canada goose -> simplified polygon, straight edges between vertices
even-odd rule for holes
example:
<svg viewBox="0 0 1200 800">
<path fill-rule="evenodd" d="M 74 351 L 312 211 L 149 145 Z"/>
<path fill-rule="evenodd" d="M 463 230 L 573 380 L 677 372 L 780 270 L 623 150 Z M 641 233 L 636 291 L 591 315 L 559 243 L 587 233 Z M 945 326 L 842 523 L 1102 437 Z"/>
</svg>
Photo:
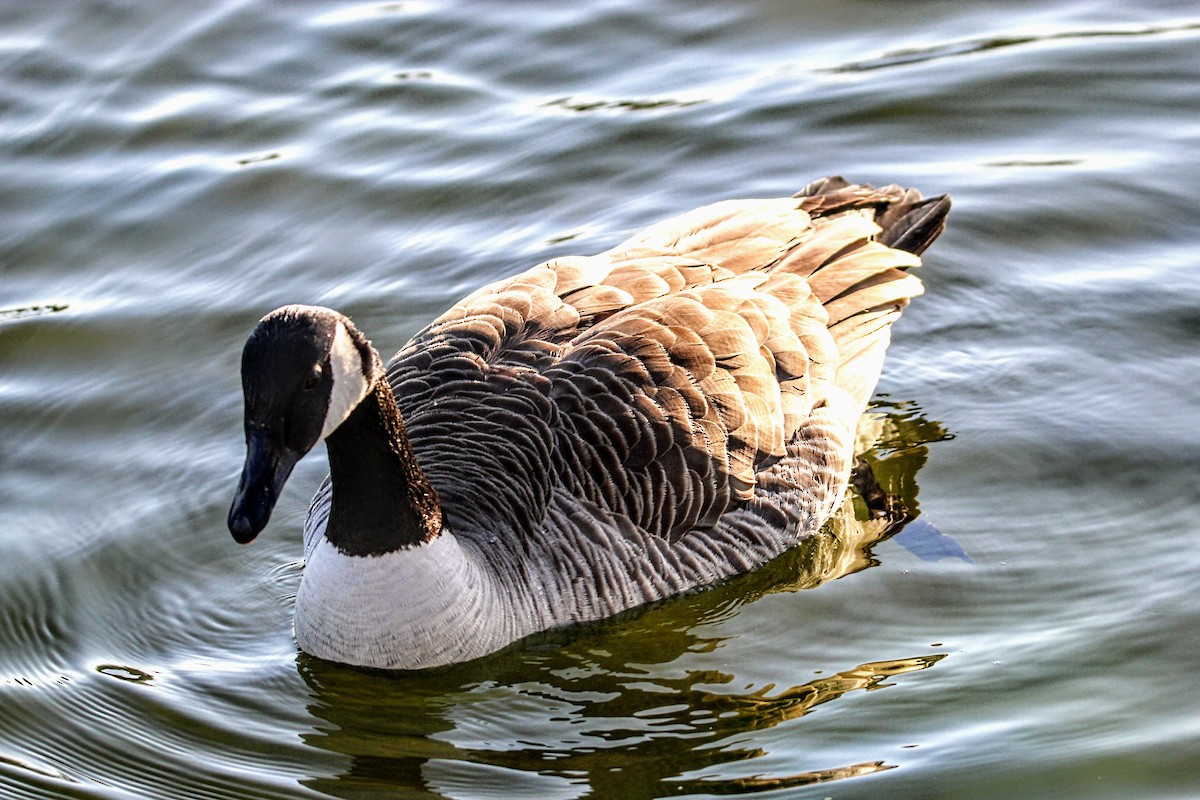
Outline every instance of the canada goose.
<svg viewBox="0 0 1200 800">
<path fill-rule="evenodd" d="M 266 315 L 248 338 L 242 359 L 247 457 L 227 523 L 237 542 L 250 542 L 264 527 L 295 462 L 324 439 L 331 471 L 314 498 L 303 530 L 306 566 L 296 600 L 294 633 L 301 649 L 323 659 L 377 668 L 424 668 L 480 657 L 539 630 L 600 618 L 756 568 L 819 529 L 842 499 L 853 460 L 855 426 L 878 380 L 892 324 L 922 284 L 906 271 L 942 230 L 951 201 L 892 186 L 879 189 L 827 177 L 789 198 L 718 202 L 653 226 L 599 256 L 559 258 L 474 292 L 417 334 L 387 365 L 349 318 L 327 308 L 292 305 Z"/>
</svg>

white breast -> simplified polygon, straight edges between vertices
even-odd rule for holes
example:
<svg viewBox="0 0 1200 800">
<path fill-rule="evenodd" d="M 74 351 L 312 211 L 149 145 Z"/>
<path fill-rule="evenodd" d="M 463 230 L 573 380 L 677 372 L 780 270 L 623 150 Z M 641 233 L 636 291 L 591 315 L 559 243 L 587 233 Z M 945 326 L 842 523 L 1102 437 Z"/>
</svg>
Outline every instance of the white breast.
<svg viewBox="0 0 1200 800">
<path fill-rule="evenodd" d="M 532 631 L 515 631 L 516 620 L 489 577 L 448 531 L 429 543 L 379 556 L 349 556 L 340 552 L 321 536 L 310 551 L 295 605 L 295 635 L 300 648 L 316 657 L 363 666 L 393 669 L 417 669 L 468 660 L 491 652 Z"/>
</svg>

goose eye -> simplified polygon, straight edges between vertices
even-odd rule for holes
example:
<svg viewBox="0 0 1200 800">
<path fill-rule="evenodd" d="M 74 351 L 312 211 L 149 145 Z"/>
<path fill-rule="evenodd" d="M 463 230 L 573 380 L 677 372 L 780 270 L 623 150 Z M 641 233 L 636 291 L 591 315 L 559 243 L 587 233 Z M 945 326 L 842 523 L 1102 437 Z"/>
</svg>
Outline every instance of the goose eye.
<svg viewBox="0 0 1200 800">
<path fill-rule="evenodd" d="M 319 383 L 322 376 L 322 370 L 320 365 L 316 365 L 311 371 L 305 379 L 302 386 L 304 391 L 309 391 L 315 388 Z"/>
</svg>

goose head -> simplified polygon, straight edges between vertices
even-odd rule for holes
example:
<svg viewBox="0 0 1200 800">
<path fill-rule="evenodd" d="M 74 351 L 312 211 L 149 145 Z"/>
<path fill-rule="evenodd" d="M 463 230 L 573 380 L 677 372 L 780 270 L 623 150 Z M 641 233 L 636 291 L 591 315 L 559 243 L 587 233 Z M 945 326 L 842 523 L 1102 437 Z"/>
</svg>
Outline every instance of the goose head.
<svg viewBox="0 0 1200 800">
<path fill-rule="evenodd" d="M 330 435 L 365 398 L 383 370 L 370 343 L 346 317 L 325 307 L 290 305 L 270 313 L 259 322 L 246 343 L 242 358 L 242 378 L 245 406 L 246 459 L 227 522 L 234 539 L 240 543 L 251 542 L 266 525 L 282 489 L 297 462 L 318 443 Z"/>
</svg>

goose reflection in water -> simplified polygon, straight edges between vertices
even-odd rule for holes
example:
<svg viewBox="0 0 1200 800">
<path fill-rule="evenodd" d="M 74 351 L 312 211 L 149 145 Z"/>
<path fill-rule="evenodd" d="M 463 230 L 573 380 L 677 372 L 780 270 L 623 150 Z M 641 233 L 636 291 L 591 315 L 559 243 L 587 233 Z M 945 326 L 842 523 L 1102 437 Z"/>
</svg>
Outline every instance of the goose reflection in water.
<svg viewBox="0 0 1200 800">
<path fill-rule="evenodd" d="M 774 684 L 735 690 L 736 676 L 722 670 L 686 668 L 687 655 L 714 651 L 731 637 L 712 634 L 715 625 L 734 616 L 742 605 L 770 594 L 812 588 L 878 564 L 871 548 L 898 533 L 918 515 L 916 473 L 927 462 L 928 444 L 950 438 L 944 428 L 905 404 L 878 404 L 859 426 L 859 462 L 852 491 L 822 532 L 759 570 L 716 587 L 600 623 L 542 634 L 490 657 L 442 669 L 415 673 L 381 673 L 336 665 L 300 654 L 300 672 L 313 694 L 309 710 L 320 721 L 305 743 L 349 758 L 343 774 L 307 780 L 308 787 L 338 797 L 360 797 L 398 785 L 424 786 L 431 796 L 636 797 L 754 793 L 866 775 L 900 766 L 881 758 L 847 764 L 798 765 L 784 774 L 765 775 L 751 763 L 770 754 L 751 735 L 805 716 L 809 711 L 853 692 L 891 686 L 891 678 L 935 666 L 946 654 L 924 653 L 858 664 L 782 690 Z M 744 772 L 752 777 L 711 777 L 716 773 Z M 748 769 L 722 766 L 747 761 Z"/>
</svg>

